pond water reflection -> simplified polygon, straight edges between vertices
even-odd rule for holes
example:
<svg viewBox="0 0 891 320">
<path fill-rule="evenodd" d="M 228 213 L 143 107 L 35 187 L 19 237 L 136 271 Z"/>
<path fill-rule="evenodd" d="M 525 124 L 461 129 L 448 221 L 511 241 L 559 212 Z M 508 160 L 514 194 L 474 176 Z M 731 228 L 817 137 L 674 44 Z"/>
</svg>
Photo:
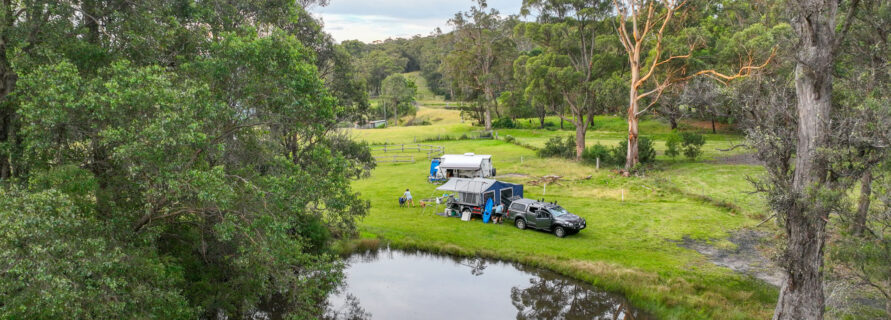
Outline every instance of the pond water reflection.
<svg viewBox="0 0 891 320">
<path fill-rule="evenodd" d="M 338 292 L 329 297 L 329 309 L 325 319 L 650 319 L 652 318 L 632 308 L 623 297 L 602 291 L 588 284 L 547 271 L 504 262 L 384 249 L 353 254 L 348 260 L 345 284 Z"/>
</svg>

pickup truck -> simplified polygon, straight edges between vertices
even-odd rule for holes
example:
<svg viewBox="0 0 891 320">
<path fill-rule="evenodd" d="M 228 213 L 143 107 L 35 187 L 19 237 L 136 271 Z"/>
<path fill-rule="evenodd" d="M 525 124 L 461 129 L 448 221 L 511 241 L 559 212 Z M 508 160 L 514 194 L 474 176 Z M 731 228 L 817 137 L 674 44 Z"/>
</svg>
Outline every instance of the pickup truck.
<svg viewBox="0 0 891 320">
<path fill-rule="evenodd" d="M 520 199 L 512 202 L 505 216 L 514 222 L 515 226 L 519 229 L 533 228 L 554 233 L 558 237 L 562 238 L 569 234 L 575 234 L 586 227 L 586 223 L 585 219 L 569 212 L 565 209 L 555 203 L 550 203 L 528 199 Z"/>
</svg>

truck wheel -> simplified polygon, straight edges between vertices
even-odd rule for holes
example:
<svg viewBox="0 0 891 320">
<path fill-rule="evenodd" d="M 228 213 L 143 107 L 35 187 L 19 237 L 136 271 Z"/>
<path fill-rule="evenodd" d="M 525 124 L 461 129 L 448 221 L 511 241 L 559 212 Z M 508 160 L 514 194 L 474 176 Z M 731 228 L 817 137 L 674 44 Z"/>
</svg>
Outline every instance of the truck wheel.
<svg viewBox="0 0 891 320">
<path fill-rule="evenodd" d="M 562 238 L 566 236 L 566 232 L 564 228 L 560 226 L 558 226 L 554 229 L 554 233 L 557 237 Z"/>
<path fill-rule="evenodd" d="M 518 218 L 517 220 L 516 218 L 515 224 L 518 229 L 522 230 L 526 229 L 526 223 L 524 219 L 520 218 Z"/>
</svg>

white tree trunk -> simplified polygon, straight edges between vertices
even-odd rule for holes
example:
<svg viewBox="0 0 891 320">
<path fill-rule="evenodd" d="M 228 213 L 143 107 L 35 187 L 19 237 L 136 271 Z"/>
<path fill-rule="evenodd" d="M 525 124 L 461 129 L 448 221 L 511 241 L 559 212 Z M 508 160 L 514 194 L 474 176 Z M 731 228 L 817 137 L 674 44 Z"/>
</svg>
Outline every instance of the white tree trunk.
<svg viewBox="0 0 891 320">
<path fill-rule="evenodd" d="M 639 79 L 639 64 L 635 61 L 640 61 L 637 58 L 637 54 L 632 54 L 631 69 L 631 86 L 629 92 L 629 107 L 627 111 L 628 125 L 628 135 L 626 159 L 625 170 L 629 172 L 639 163 L 638 144 L 638 137 L 639 133 L 637 111 L 638 113 L 638 89 L 636 85 Z"/>
</svg>

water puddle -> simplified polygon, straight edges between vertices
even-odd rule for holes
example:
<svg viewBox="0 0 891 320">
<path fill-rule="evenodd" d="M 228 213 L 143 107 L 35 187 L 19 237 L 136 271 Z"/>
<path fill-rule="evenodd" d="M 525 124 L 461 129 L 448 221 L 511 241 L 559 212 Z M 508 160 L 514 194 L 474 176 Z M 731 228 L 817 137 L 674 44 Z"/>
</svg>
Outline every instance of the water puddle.
<svg viewBox="0 0 891 320">
<path fill-rule="evenodd" d="M 418 252 L 381 249 L 353 254 L 348 260 L 345 284 L 339 291 L 329 297 L 329 309 L 325 319 L 568 319 L 653 319 L 632 307 L 622 296 L 601 291 L 591 285 L 544 270 L 530 268 L 517 264 L 481 259 L 472 259 Z"/>
</svg>

